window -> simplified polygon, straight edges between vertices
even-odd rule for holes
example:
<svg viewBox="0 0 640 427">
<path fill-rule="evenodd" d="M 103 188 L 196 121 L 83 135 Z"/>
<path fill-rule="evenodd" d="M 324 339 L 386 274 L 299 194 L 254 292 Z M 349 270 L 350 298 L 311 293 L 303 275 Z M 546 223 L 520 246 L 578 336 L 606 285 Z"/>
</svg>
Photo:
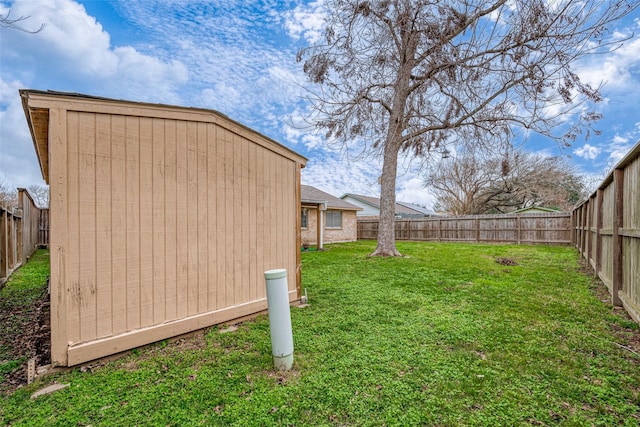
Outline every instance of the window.
<svg viewBox="0 0 640 427">
<path fill-rule="evenodd" d="M 303 208 L 301 211 L 301 228 L 308 228 L 308 210 L 307 208 Z"/>
<path fill-rule="evenodd" d="M 327 212 L 326 210 L 326 222 L 325 226 L 328 228 L 341 228 L 342 226 L 342 212 L 340 211 L 332 211 L 328 210 Z"/>
</svg>

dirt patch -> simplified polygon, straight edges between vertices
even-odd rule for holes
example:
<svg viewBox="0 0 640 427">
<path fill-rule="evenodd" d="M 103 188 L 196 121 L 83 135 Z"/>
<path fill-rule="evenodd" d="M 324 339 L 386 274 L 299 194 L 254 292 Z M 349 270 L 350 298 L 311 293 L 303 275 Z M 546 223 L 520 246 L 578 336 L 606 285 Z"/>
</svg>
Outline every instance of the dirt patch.
<svg viewBox="0 0 640 427">
<path fill-rule="evenodd" d="M 516 260 L 512 258 L 504 257 L 499 257 L 494 261 L 499 264 L 505 266 L 517 266 L 518 264 Z"/>
<path fill-rule="evenodd" d="M 0 393 L 10 393 L 20 386 L 27 384 L 27 361 L 35 356 L 37 366 L 49 364 L 51 359 L 50 316 L 50 308 L 49 297 L 45 289 L 40 298 L 35 299 L 33 303 L 27 306 L 19 304 L 15 301 L 0 301 L 0 324 L 2 328 L 0 335 L 0 346 L 3 350 L 1 354 L 0 366 L 5 366 L 7 372 L 2 372 L 2 382 L 0 386 Z M 12 368 L 15 361 L 16 366 Z"/>
</svg>

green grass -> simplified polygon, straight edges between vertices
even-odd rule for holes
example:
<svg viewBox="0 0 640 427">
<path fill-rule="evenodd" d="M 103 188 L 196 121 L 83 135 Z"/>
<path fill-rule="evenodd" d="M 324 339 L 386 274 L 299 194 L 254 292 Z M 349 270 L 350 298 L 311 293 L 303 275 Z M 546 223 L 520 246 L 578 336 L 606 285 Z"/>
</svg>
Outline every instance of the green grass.
<svg viewBox="0 0 640 427">
<path fill-rule="evenodd" d="M 36 356 L 32 354 L 25 354 L 24 348 L 16 348 L 16 338 L 22 335 L 23 330 L 34 316 L 34 302 L 42 300 L 47 291 L 47 278 L 49 274 L 49 250 L 37 250 L 26 265 L 15 271 L 0 292 L 0 375 L 9 374 L 17 369 L 21 369 L 29 356 Z M 4 387 L 0 383 L 0 393 Z"/>
<path fill-rule="evenodd" d="M 566 247 L 408 243 L 399 243 L 399 250 L 407 257 L 396 259 L 369 258 L 375 242 L 330 245 L 327 251 L 303 253 L 303 287 L 308 289 L 310 306 L 304 309 L 292 308 L 295 348 L 295 369 L 285 374 L 272 371 L 268 319 L 264 315 L 241 325 L 236 333 L 220 334 L 215 327 L 195 337 L 153 345 L 114 361 L 96 365 L 87 370 L 76 369 L 18 390 L 0 403 L 0 425 L 114 425 L 343 426 L 414 426 L 615 425 L 637 426 L 640 418 L 640 361 L 637 355 L 620 347 L 611 325 L 638 333 L 637 326 L 595 296 L 592 279 L 581 273 L 576 251 Z M 70 388 L 30 401 L 32 392 L 52 381 L 70 384 Z M 495 262 L 500 257 L 514 259 L 518 265 L 506 267 Z"/>
</svg>

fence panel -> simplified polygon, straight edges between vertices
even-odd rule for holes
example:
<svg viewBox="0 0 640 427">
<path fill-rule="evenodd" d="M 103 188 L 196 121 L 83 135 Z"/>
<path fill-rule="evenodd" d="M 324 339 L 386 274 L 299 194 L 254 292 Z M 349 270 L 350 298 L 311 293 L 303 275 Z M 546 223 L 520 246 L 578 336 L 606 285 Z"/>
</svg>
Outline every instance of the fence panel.
<svg viewBox="0 0 640 427">
<path fill-rule="evenodd" d="M 0 206 L 0 285 L 4 283 L 15 269 L 20 265 L 21 242 L 19 230 L 22 223 L 20 215 L 14 209 Z"/>
<path fill-rule="evenodd" d="M 40 210 L 38 229 L 38 236 L 37 243 L 39 247 L 49 247 L 49 209 L 45 208 Z"/>
<path fill-rule="evenodd" d="M 640 324 L 640 141 L 630 152 L 619 162 L 593 195 L 574 210 L 572 216 L 574 220 L 573 243 L 580 253 L 585 258 L 608 289 L 612 297 L 612 304 L 624 307 L 634 320 Z"/>
<path fill-rule="evenodd" d="M 21 262 L 24 263 L 31 256 L 38 246 L 40 215 L 40 210 L 36 205 L 33 199 L 27 190 L 23 188 L 18 188 L 18 205 L 21 209 L 22 221 L 22 226 L 20 230 L 22 237 L 22 243 L 20 247 L 22 252 L 20 255 Z"/>
<path fill-rule="evenodd" d="M 26 189 L 18 188 L 18 208 L 11 208 L 0 206 L 0 285 L 7 280 L 14 270 L 24 264 L 39 246 L 48 246 L 48 209 L 41 209 L 37 207 L 33 199 Z"/>
<path fill-rule="evenodd" d="M 512 214 L 446 217 L 411 219 L 396 219 L 395 224 L 396 240 L 402 240 L 507 243 L 571 244 L 571 216 L 567 213 L 535 214 Z M 358 239 L 376 239 L 379 225 L 378 220 L 358 220 Z"/>
</svg>

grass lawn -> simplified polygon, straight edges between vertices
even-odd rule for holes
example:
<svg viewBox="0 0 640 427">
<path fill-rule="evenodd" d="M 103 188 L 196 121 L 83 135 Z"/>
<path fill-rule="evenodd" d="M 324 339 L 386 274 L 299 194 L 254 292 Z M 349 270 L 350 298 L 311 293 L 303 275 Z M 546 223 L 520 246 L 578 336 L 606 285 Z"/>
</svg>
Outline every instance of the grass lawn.
<svg viewBox="0 0 640 427">
<path fill-rule="evenodd" d="M 115 361 L 98 363 L 49 378 L 5 396 L 0 403 L 0 425 L 69 425 L 116 426 L 150 425 L 309 426 L 415 426 L 614 425 L 637 426 L 640 421 L 640 356 L 627 348 L 626 339 L 640 333 L 637 326 L 624 313 L 599 300 L 593 279 L 581 273 L 577 252 L 567 247 L 417 243 L 398 243 L 398 248 L 406 257 L 398 259 L 368 258 L 375 242 L 330 245 L 325 252 L 303 252 L 303 287 L 308 289 L 310 307 L 292 308 L 295 348 L 295 369 L 285 374 L 272 371 L 267 315 L 239 325 L 237 332 L 220 334 L 221 327 L 172 342 L 162 342 L 133 352 Z M 71 384 L 68 388 L 30 401 L 31 393 L 54 381 Z"/>
<path fill-rule="evenodd" d="M 20 368 L 26 363 L 27 359 L 36 356 L 38 352 L 43 350 L 39 344 L 46 339 L 47 343 L 46 363 L 49 358 L 48 339 L 48 332 L 43 331 L 39 322 L 44 316 L 48 317 L 48 306 L 45 314 L 42 305 L 47 289 L 47 278 L 49 274 L 49 250 L 37 250 L 26 265 L 14 272 L 10 279 L 0 291 L 0 394 L 2 394 L 16 377 L 26 377 Z"/>
</svg>

